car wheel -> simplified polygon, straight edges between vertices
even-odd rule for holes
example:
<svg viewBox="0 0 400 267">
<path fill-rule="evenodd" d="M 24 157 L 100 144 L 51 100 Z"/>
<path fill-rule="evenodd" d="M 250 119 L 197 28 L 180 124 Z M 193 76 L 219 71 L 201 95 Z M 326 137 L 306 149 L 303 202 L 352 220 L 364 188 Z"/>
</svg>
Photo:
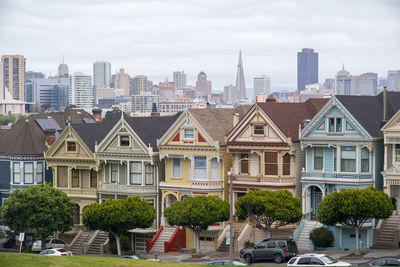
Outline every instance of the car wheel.
<svg viewBox="0 0 400 267">
<path fill-rule="evenodd" d="M 244 260 L 248 263 L 252 263 L 252 256 L 249 254 L 247 254 L 244 256 Z"/>
<path fill-rule="evenodd" d="M 275 254 L 273 257 L 273 261 L 276 263 L 281 263 L 283 262 L 283 258 L 281 254 Z"/>
</svg>

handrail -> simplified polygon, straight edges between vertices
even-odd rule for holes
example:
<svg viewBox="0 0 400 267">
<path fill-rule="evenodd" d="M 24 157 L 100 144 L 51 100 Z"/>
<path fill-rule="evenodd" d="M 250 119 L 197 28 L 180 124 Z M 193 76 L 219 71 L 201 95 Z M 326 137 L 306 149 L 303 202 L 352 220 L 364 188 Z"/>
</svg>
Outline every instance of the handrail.
<svg viewBox="0 0 400 267">
<path fill-rule="evenodd" d="M 297 240 L 299 236 L 303 229 L 305 221 L 305 219 L 302 219 L 299 224 L 295 231 L 293 238 L 297 243 Z"/>
<path fill-rule="evenodd" d="M 77 234 L 71 242 L 68 247 L 71 248 L 72 248 L 76 241 L 82 233 L 84 231 L 80 230 L 79 230 Z"/>
<path fill-rule="evenodd" d="M 218 237 L 218 248 L 220 247 L 225 239 L 226 235 L 226 233 L 228 229 L 227 225 L 225 225 L 225 226 Z"/>
<path fill-rule="evenodd" d="M 183 243 L 180 244 L 181 247 L 186 247 L 186 242 L 185 229 L 178 226 L 172 235 L 169 240 L 164 242 L 164 253 L 172 251 L 177 252 L 178 250 L 178 248 L 177 247 L 173 247 L 174 243 L 179 245 L 179 241 L 178 239 L 180 235 L 183 235 Z"/>
<path fill-rule="evenodd" d="M 154 245 L 157 240 L 163 229 L 163 225 L 161 225 L 159 229 L 157 231 L 155 235 L 151 241 L 147 241 L 146 244 L 146 252 L 150 252 L 150 251 Z"/>
<path fill-rule="evenodd" d="M 239 230 L 236 234 L 237 234 L 238 237 L 244 228 L 249 222 L 249 218 L 247 218 L 245 222 L 244 222 Z"/>
</svg>

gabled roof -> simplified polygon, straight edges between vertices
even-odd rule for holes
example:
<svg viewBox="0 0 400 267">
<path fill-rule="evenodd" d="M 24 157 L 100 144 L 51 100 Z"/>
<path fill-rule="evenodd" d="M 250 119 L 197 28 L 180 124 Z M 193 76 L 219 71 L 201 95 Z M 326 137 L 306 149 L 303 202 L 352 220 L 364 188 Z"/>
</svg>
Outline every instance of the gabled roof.
<svg viewBox="0 0 400 267">
<path fill-rule="evenodd" d="M 241 105 L 233 109 L 231 108 L 218 108 L 196 109 L 189 109 L 190 114 L 199 122 L 202 127 L 213 139 L 213 140 L 218 141 L 220 145 L 225 144 L 225 137 L 233 127 L 233 118 L 235 113 L 239 113 L 239 120 L 251 109 L 252 105 Z"/>
<path fill-rule="evenodd" d="M 146 117 L 131 117 L 125 118 L 126 121 L 132 129 L 140 138 L 146 146 L 150 145 L 153 149 L 153 151 L 158 151 L 157 139 L 160 139 L 169 128 L 176 120 L 181 114 L 181 112 L 179 112 L 173 116 Z"/>
<path fill-rule="evenodd" d="M 42 155 L 48 148 L 45 143 L 45 136 L 43 131 L 35 119 L 54 119 L 62 130 L 66 126 L 68 118 L 71 118 L 71 121 L 78 123 L 83 123 L 83 118 L 93 118 L 92 115 L 81 109 L 72 109 L 65 112 L 46 113 L 29 115 L 26 119 L 21 119 L 14 123 L 11 128 L 1 135 L 0 142 L 0 154 L 5 155 Z"/>
<path fill-rule="evenodd" d="M 107 123 L 96 123 L 82 124 L 84 123 L 78 124 L 71 124 L 72 127 L 80 137 L 85 143 L 89 149 L 93 152 L 95 152 L 95 147 L 96 143 L 99 144 L 112 128 L 114 126 L 116 122 L 111 122 Z"/>
<path fill-rule="evenodd" d="M 304 120 L 311 120 L 318 111 L 327 103 L 329 99 L 325 98 L 309 98 L 306 102 L 298 103 L 274 102 L 258 102 L 257 104 L 275 124 L 276 124 L 283 134 L 292 139 L 292 141 L 298 141 L 299 124 L 303 124 Z"/>
<path fill-rule="evenodd" d="M 383 125 L 383 93 L 378 94 L 380 95 L 374 96 L 359 96 L 337 95 L 336 97 L 343 105 L 371 136 L 376 138 L 384 136 L 380 130 Z M 400 109 L 400 92 L 387 92 L 388 106 L 388 120 Z"/>
</svg>

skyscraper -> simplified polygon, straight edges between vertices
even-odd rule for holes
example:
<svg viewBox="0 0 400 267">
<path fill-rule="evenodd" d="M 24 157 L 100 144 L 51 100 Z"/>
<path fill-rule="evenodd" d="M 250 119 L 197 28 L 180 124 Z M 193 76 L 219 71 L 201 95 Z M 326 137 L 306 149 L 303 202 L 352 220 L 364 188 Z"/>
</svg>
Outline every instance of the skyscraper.
<svg viewBox="0 0 400 267">
<path fill-rule="evenodd" d="M 91 76 L 78 72 L 70 76 L 69 85 L 69 104 L 77 106 L 79 108 L 84 108 L 88 109 L 92 108 L 93 102 L 93 93 Z"/>
<path fill-rule="evenodd" d="M 3 75 L 4 85 L 9 91 L 11 96 L 16 100 L 25 101 L 25 92 L 24 87 L 26 60 L 23 55 L 2 55 L 3 71 Z"/>
<path fill-rule="evenodd" d="M 173 81 L 175 85 L 175 89 L 180 89 L 186 87 L 186 81 L 187 75 L 183 72 L 185 71 L 179 72 L 181 71 L 176 71 L 174 72 L 173 73 Z"/>
<path fill-rule="evenodd" d="M 150 91 L 148 89 L 148 81 L 147 76 L 143 75 L 137 75 L 133 78 L 132 85 L 132 90 L 130 93 L 130 95 L 138 95 L 144 92 Z M 151 92 L 151 89 L 150 90 Z"/>
<path fill-rule="evenodd" d="M 239 58 L 237 68 L 236 84 L 237 96 L 237 100 L 240 100 L 246 98 L 246 91 L 244 75 L 241 50 L 240 52 L 239 54 Z"/>
<path fill-rule="evenodd" d="M 256 96 L 260 94 L 270 95 L 270 77 L 266 76 L 267 75 L 262 75 L 262 76 L 254 78 L 254 99 L 256 99 Z"/>
<path fill-rule="evenodd" d="M 231 83 L 230 85 L 224 86 L 224 88 L 223 99 L 225 103 L 231 103 L 235 102 L 236 98 L 236 89 Z"/>
<path fill-rule="evenodd" d="M 96 87 L 110 87 L 111 79 L 111 65 L 109 62 L 101 61 L 96 61 L 93 65 L 93 85 Z"/>
<path fill-rule="evenodd" d="M 350 73 L 344 69 L 344 65 L 342 70 L 338 71 L 336 77 L 335 83 L 336 89 L 336 94 L 341 95 L 376 95 L 376 81 L 375 77 L 366 75 L 350 75 Z"/>
<path fill-rule="evenodd" d="M 390 91 L 400 91 L 400 70 L 390 70 L 388 71 L 387 86 L 387 90 Z"/>
<path fill-rule="evenodd" d="M 5 98 L 4 85 L 3 72 L 4 74 L 3 68 L 3 64 L 4 63 L 0 62 L 0 100 L 6 99 Z"/>
<path fill-rule="evenodd" d="M 63 55 L 63 60 L 61 64 L 59 64 L 58 69 L 58 76 L 60 77 L 64 77 L 69 75 L 69 70 L 68 65 L 64 63 L 64 57 Z"/>
<path fill-rule="evenodd" d="M 123 68 L 120 68 L 118 74 L 117 72 L 115 76 L 114 87 L 116 89 L 124 89 L 124 94 L 125 96 L 129 96 L 130 95 L 129 88 L 129 75 L 126 73 L 125 72 Z"/>
<path fill-rule="evenodd" d="M 211 95 L 211 90 L 212 92 L 211 85 L 211 81 L 207 80 L 207 75 L 205 72 L 201 71 L 198 75 L 198 78 L 196 82 L 196 96 L 200 98 L 207 98 L 207 96 Z"/>
<path fill-rule="evenodd" d="M 311 84 L 318 83 L 318 53 L 314 52 L 314 49 L 307 48 L 303 48 L 302 51 L 297 53 L 297 88 L 298 92 L 299 92 L 305 89 L 305 85 Z"/>
</svg>

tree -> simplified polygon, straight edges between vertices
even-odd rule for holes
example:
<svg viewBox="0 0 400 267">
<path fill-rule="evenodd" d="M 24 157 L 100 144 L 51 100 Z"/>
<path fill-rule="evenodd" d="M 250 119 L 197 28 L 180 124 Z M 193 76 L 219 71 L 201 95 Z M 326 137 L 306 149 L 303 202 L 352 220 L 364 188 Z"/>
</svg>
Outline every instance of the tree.
<svg viewBox="0 0 400 267">
<path fill-rule="evenodd" d="M 302 217 L 301 202 L 299 198 L 293 197 L 292 193 L 287 190 L 278 190 L 274 191 L 268 190 L 254 190 L 256 191 L 251 191 L 244 196 L 238 199 L 235 205 L 238 217 L 242 219 L 250 218 L 254 220 L 256 227 L 265 231 L 266 231 L 268 239 L 270 236 L 270 231 L 273 224 L 275 223 L 275 229 L 282 226 L 295 223 L 300 221 Z"/>
<path fill-rule="evenodd" d="M 69 231 L 73 224 L 73 217 L 75 213 L 75 203 L 63 192 L 47 185 L 43 186 L 30 186 L 22 190 L 18 189 L 14 190 L 1 209 L 1 216 L 3 223 L 12 229 L 17 232 L 29 232 L 35 229 L 40 235 L 42 240 L 41 249 L 45 249 L 46 241 L 47 237 L 57 231 L 62 232 Z"/>
<path fill-rule="evenodd" d="M 312 241 L 316 249 L 319 248 L 323 248 L 332 247 L 333 245 L 334 240 L 334 236 L 332 231 L 325 227 L 318 227 L 320 228 L 316 228 L 311 232 L 309 237 Z"/>
<path fill-rule="evenodd" d="M 83 215 L 83 222 L 85 226 L 92 230 L 100 230 L 110 232 L 116 239 L 118 255 L 121 255 L 121 247 L 120 242 L 121 236 L 131 229 L 140 228 L 147 228 L 151 226 L 156 216 L 155 208 L 147 200 L 136 197 L 128 197 L 127 199 L 117 200 L 110 199 L 105 201 L 100 204 L 96 203 L 90 205 L 85 208 Z"/>
<path fill-rule="evenodd" d="M 373 218 L 378 219 L 384 219 L 389 217 L 394 209 L 393 205 L 390 198 L 387 194 L 372 187 L 364 189 L 349 189 L 338 192 L 334 192 L 328 195 L 321 201 L 317 210 L 317 220 L 324 224 L 333 226 L 337 224 L 347 225 L 355 230 L 356 240 L 356 248 L 358 254 L 360 252 L 359 243 L 359 230 L 364 224 L 368 220 Z"/>
<path fill-rule="evenodd" d="M 117 108 L 113 108 L 111 111 L 107 111 L 103 120 L 103 122 L 116 122 L 121 119 L 121 115 L 122 111 Z M 124 118 L 129 117 L 124 111 Z"/>
<path fill-rule="evenodd" d="M 164 214 L 169 224 L 186 227 L 192 230 L 195 235 L 195 240 L 196 254 L 201 255 L 200 246 L 200 241 L 199 236 L 201 231 L 207 230 L 209 226 L 215 223 L 225 221 L 229 219 L 229 203 L 214 196 L 196 196 L 194 197 L 188 197 L 181 201 L 174 202 L 171 206 L 165 209 Z"/>
</svg>

